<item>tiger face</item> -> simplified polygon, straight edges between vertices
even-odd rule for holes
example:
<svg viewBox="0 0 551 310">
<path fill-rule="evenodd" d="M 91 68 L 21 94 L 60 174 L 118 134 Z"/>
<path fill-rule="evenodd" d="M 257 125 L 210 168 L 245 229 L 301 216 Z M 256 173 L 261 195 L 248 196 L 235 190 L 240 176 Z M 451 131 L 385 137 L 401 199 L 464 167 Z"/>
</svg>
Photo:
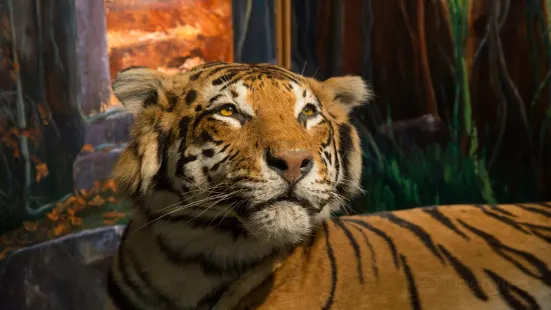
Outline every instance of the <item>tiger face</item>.
<svg viewBox="0 0 551 310">
<path fill-rule="evenodd" d="M 296 244 L 305 238 L 320 221 L 342 206 L 345 200 L 360 191 L 361 155 L 359 139 L 355 128 L 349 123 L 348 114 L 355 107 L 369 99 L 370 93 L 362 78 L 349 76 L 332 78 L 322 82 L 296 74 L 276 66 L 263 64 L 207 63 L 187 72 L 170 75 L 148 68 L 134 67 L 123 70 L 116 77 L 113 87 L 116 96 L 135 116 L 131 139 L 115 168 L 114 175 L 120 191 L 136 201 L 150 201 L 140 205 L 150 213 L 163 212 L 167 215 L 177 212 L 195 217 L 217 218 L 234 217 L 253 238 L 279 246 Z M 172 195 L 172 208 L 167 202 L 159 203 L 152 198 L 161 193 Z"/>
</svg>

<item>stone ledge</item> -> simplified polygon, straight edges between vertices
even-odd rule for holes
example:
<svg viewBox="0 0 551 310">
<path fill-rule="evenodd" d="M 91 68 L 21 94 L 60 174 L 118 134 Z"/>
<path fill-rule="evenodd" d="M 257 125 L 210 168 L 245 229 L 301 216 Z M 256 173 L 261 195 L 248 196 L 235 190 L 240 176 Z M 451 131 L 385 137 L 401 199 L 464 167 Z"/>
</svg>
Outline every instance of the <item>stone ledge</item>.
<svg viewBox="0 0 551 310">
<path fill-rule="evenodd" d="M 88 230 L 66 236 L 22 249 L 12 253 L 0 267 L 0 309 L 5 310 L 103 310 L 103 301 L 105 297 L 106 277 L 107 271 L 116 252 L 124 227 L 119 225 Z"/>
<path fill-rule="evenodd" d="M 81 152 L 77 157 L 73 165 L 73 173 L 74 187 L 79 190 L 82 189 L 88 190 L 94 185 L 94 181 L 101 181 L 109 179 L 115 164 L 120 156 L 123 149 L 121 148 L 117 148 L 106 152 L 100 151 L 89 153 L 85 153 Z"/>
<path fill-rule="evenodd" d="M 103 120 L 91 124 L 86 128 L 84 144 L 89 144 L 93 146 L 96 146 L 104 144 L 119 144 L 128 141 L 130 137 L 130 127 L 133 121 L 133 114 L 126 112 L 121 113 L 110 116 Z"/>
</svg>

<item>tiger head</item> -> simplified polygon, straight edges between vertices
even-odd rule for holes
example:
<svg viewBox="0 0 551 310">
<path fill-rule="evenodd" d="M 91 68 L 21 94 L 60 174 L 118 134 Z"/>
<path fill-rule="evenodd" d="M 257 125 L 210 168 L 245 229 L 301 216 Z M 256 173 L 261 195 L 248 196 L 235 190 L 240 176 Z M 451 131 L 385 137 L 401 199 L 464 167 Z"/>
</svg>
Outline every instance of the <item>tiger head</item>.
<svg viewBox="0 0 551 310">
<path fill-rule="evenodd" d="M 353 108 L 368 100 L 370 93 L 364 81 L 356 76 L 333 77 L 322 82 L 296 74 L 274 65 L 263 64 L 208 63 L 183 73 L 172 75 L 144 67 L 132 67 L 119 72 L 113 84 L 114 93 L 124 106 L 134 113 L 135 120 L 131 132 L 131 138 L 114 169 L 114 177 L 120 192 L 136 202 L 167 192 L 177 197 L 181 212 L 193 210 L 202 214 L 216 214 L 235 217 L 248 233 L 258 239 L 280 245 L 294 244 L 304 239 L 320 222 L 342 206 L 345 200 L 360 192 L 361 152 L 357 130 L 349 123 L 349 114 Z M 168 205 L 142 204 L 141 208 L 149 212 L 165 209 Z"/>
</svg>

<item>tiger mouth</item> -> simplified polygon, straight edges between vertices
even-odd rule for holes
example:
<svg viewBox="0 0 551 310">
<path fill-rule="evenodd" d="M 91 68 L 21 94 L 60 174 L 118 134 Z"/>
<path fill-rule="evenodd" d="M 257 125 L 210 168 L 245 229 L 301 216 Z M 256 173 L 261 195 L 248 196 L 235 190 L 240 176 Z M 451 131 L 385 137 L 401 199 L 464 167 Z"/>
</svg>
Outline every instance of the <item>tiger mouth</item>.
<svg viewBox="0 0 551 310">
<path fill-rule="evenodd" d="M 311 213 L 315 213 L 319 212 L 320 207 L 315 205 L 310 201 L 308 199 L 299 197 L 293 193 L 288 193 L 281 195 L 277 196 L 262 202 L 251 205 L 246 205 L 240 208 L 242 210 L 238 210 L 238 214 L 245 217 L 260 211 L 273 205 L 279 203 L 291 203 L 302 207 Z"/>
</svg>

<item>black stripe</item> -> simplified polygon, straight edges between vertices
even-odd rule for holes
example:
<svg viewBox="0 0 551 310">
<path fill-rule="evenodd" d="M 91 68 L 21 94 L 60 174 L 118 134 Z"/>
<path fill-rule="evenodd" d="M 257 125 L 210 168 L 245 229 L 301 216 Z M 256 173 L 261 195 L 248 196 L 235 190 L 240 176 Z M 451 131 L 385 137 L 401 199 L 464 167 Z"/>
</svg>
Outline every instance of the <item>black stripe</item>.
<svg viewBox="0 0 551 310">
<path fill-rule="evenodd" d="M 484 269 L 485 272 L 491 280 L 495 283 L 498 290 L 501 296 L 512 308 L 516 310 L 537 309 L 541 309 L 536 300 L 527 292 L 514 285 L 514 284 L 504 279 L 494 272 L 488 269 Z"/>
<path fill-rule="evenodd" d="M 335 256 L 329 240 L 329 231 L 328 226 L 326 222 L 323 223 L 323 228 L 325 232 L 326 245 L 328 258 L 330 263 L 331 271 L 331 288 L 326 303 L 322 309 L 326 310 L 330 309 L 333 304 L 334 300 L 334 295 L 336 290 L 337 280 L 337 268 Z"/>
<path fill-rule="evenodd" d="M 226 64 L 228 65 L 222 65 L 218 67 L 213 68 L 209 71 L 206 72 L 208 72 L 206 76 L 207 78 L 211 77 L 221 71 L 226 69 L 226 70 L 230 71 L 231 70 L 240 70 L 245 69 L 245 67 L 240 65 L 230 64 Z"/>
<path fill-rule="evenodd" d="M 339 140 L 340 140 L 338 153 L 340 158 L 341 163 L 340 164 L 342 169 L 343 175 L 343 180 L 348 180 L 350 171 L 349 170 L 349 157 L 348 153 L 352 150 L 353 146 L 351 132 L 352 130 L 350 125 L 344 124 L 338 127 L 339 135 Z M 341 194 L 345 192 L 344 185 L 348 183 L 345 181 L 337 186 L 337 191 Z"/>
<path fill-rule="evenodd" d="M 118 256 L 118 265 L 122 284 L 128 287 L 134 294 L 134 295 L 151 302 L 152 299 L 163 304 L 168 305 L 172 304 L 172 301 L 167 298 L 163 293 L 153 286 L 149 275 L 139 265 L 135 255 L 127 253 L 130 250 L 123 248 L 123 244 L 130 235 L 128 225 L 121 239 L 121 245 L 117 254 Z M 128 268 L 131 268 L 136 274 L 137 280 L 132 280 L 130 276 Z"/>
<path fill-rule="evenodd" d="M 486 301 L 489 299 L 481 287 L 478 280 L 473 272 L 457 258 L 450 253 L 444 246 L 440 245 L 439 244 L 439 248 L 446 258 L 449 261 L 456 272 L 477 298 Z"/>
<path fill-rule="evenodd" d="M 200 72 L 195 73 L 190 76 L 190 80 L 193 81 L 197 80 L 199 78 L 203 71 L 198 71 Z"/>
<path fill-rule="evenodd" d="M 114 279 L 113 276 L 111 266 L 108 271 L 107 288 L 107 293 L 118 310 L 133 310 L 140 309 L 140 307 L 132 302 L 121 290 Z"/>
<path fill-rule="evenodd" d="M 129 310 L 138 309 L 140 308 L 131 301 L 121 290 L 114 278 L 113 269 L 115 263 L 118 264 L 122 281 L 127 282 L 131 285 L 132 290 L 135 292 L 139 292 L 139 288 L 136 287 L 132 281 L 129 281 L 125 266 L 123 257 L 124 253 L 122 245 L 126 242 L 130 233 L 130 226 L 133 222 L 129 222 L 123 233 L 121 237 L 120 242 L 119 250 L 117 254 L 117 262 L 115 262 L 110 266 L 108 270 L 107 289 L 107 293 L 117 308 L 123 310 Z"/>
<path fill-rule="evenodd" d="M 197 305 L 198 306 L 192 309 L 212 309 L 221 298 L 228 289 L 228 285 L 224 283 L 209 293 L 202 297 L 199 301 Z"/>
<path fill-rule="evenodd" d="M 230 155 L 229 154 L 227 155 L 218 162 L 213 165 L 210 169 L 212 171 L 214 171 L 218 169 L 220 165 L 227 161 L 229 159 Z M 226 147 L 228 146 L 224 147 L 224 150 Z M 220 151 L 223 152 L 223 150 Z"/>
<path fill-rule="evenodd" d="M 231 64 L 232 63 L 224 62 L 209 62 L 192 68 L 190 71 L 192 72 L 199 71 L 203 71 L 206 69 L 216 66 L 226 66 Z"/>
<path fill-rule="evenodd" d="M 376 259 L 376 255 L 373 246 L 369 240 L 369 239 L 363 230 L 356 226 L 352 224 L 354 228 L 355 228 L 361 233 L 366 244 L 370 252 L 371 258 L 372 267 L 372 271 L 376 279 L 378 279 L 378 267 Z"/>
<path fill-rule="evenodd" d="M 235 72 L 230 72 L 223 75 L 215 79 L 211 82 L 213 86 L 217 86 L 222 84 L 223 83 L 229 82 L 234 76 L 238 74 L 238 72 L 237 72 L 233 71 Z"/>
<path fill-rule="evenodd" d="M 203 149 L 202 152 L 203 156 L 210 158 L 212 158 L 214 156 L 215 152 L 214 150 L 209 148 L 210 149 Z"/>
<path fill-rule="evenodd" d="M 431 217 L 445 226 L 455 233 L 462 237 L 464 239 L 469 241 L 469 237 L 464 233 L 460 230 L 457 227 L 450 219 L 441 212 L 440 211 L 438 207 L 435 207 L 431 208 L 423 208 L 422 211 L 427 214 L 431 216 Z"/>
<path fill-rule="evenodd" d="M 350 243 L 354 251 L 355 256 L 357 265 L 357 270 L 360 283 L 364 284 L 364 279 L 363 275 L 362 264 L 361 252 L 357 242 L 352 234 L 348 229 L 342 222 L 339 218 L 334 218 L 333 221 L 336 225 L 338 227 L 343 231 Z"/>
<path fill-rule="evenodd" d="M 420 310 L 421 308 L 421 304 L 419 296 L 418 291 L 413 275 L 409 266 L 407 263 L 406 258 L 402 253 L 400 256 L 402 266 L 404 267 L 404 272 L 406 276 L 406 280 L 408 284 L 408 289 L 410 298 L 411 308 L 415 310 Z"/>
<path fill-rule="evenodd" d="M 147 92 L 143 102 L 143 107 L 146 108 L 150 107 L 151 106 L 157 105 L 159 101 L 158 95 L 158 91 L 157 90 L 153 90 Z"/>
<path fill-rule="evenodd" d="M 157 134 L 157 159 L 159 164 L 163 161 L 164 151 L 166 148 L 168 140 L 168 136 L 167 135 L 162 129 L 160 124 L 156 123 L 154 127 L 155 131 Z"/>
<path fill-rule="evenodd" d="M 249 72 L 241 72 L 244 74 L 237 75 L 232 78 L 233 79 L 228 80 L 224 86 L 220 88 L 219 92 L 220 91 L 223 91 L 229 87 L 237 83 L 238 82 L 243 80 L 243 77 Z M 234 98 L 237 97 L 236 95 Z"/>
<path fill-rule="evenodd" d="M 329 129 L 329 135 L 327 137 L 326 141 L 324 141 L 321 145 L 322 151 L 323 151 L 330 145 L 332 140 L 331 132 Z M 328 127 L 331 128 L 330 122 L 329 124 L 328 122 Z M 326 116 L 321 115 L 324 117 Z M 321 125 L 321 122 L 320 123 Z"/>
<path fill-rule="evenodd" d="M 121 245 L 117 254 L 118 262 L 118 268 L 120 272 L 119 274 L 124 285 L 128 286 L 130 290 L 138 296 L 140 296 L 142 292 L 142 287 L 143 283 L 138 284 L 137 282 L 132 280 L 127 269 L 132 266 L 135 270 L 137 267 L 135 263 L 135 259 L 134 261 L 131 254 L 130 257 L 131 263 L 127 264 L 125 257 L 125 250 L 122 245 L 123 240 L 121 240 Z M 128 229 L 128 227 L 125 231 L 125 235 Z"/>
<path fill-rule="evenodd" d="M 197 91 L 193 89 L 192 89 L 188 91 L 185 97 L 185 102 L 186 100 L 187 105 L 190 105 L 196 100 L 197 96 Z"/>
<path fill-rule="evenodd" d="M 257 72 L 261 72 L 265 74 L 267 79 L 272 79 L 285 80 L 285 79 L 293 82 L 296 84 L 300 84 L 299 79 L 300 77 L 293 75 L 293 73 L 287 71 L 281 70 L 281 69 L 277 67 L 267 66 L 261 66 L 253 65 L 253 68 L 255 68 Z"/>
<path fill-rule="evenodd" d="M 282 196 L 278 196 L 260 203 L 250 206 L 246 210 L 242 210 L 242 216 L 249 216 L 254 213 L 258 212 L 273 205 L 273 204 L 284 200 L 295 203 L 306 209 L 310 214 L 319 213 L 322 208 L 315 207 L 310 201 L 298 197 L 291 192 L 290 194 Z"/>
<path fill-rule="evenodd" d="M 545 216 L 546 217 L 551 218 L 551 212 L 546 210 L 541 209 L 534 207 L 521 204 L 514 204 L 514 206 L 518 207 L 526 211 L 531 212 L 536 214 Z"/>
<path fill-rule="evenodd" d="M 221 140 L 216 140 L 212 137 L 211 133 L 210 135 L 207 131 L 202 131 L 199 135 L 199 139 L 201 139 L 203 143 L 207 143 L 210 142 L 216 145 L 219 145 L 223 143 L 223 141 Z"/>
<path fill-rule="evenodd" d="M 339 175 L 341 167 L 340 157 L 335 138 L 335 131 L 333 125 L 333 123 L 330 123 L 329 130 L 330 128 L 330 135 L 332 140 L 333 148 L 333 152 L 336 156 L 335 157 L 336 181 L 338 180 Z M 341 195 L 345 193 L 342 191 L 345 189 L 341 186 L 337 188 L 337 192 Z"/>
<path fill-rule="evenodd" d="M 545 241 L 549 243 L 551 243 L 551 227 L 544 226 L 542 225 L 538 225 L 527 223 L 518 223 L 524 226 L 529 228 L 530 232 Z"/>
<path fill-rule="evenodd" d="M 222 97 L 222 94 L 218 94 L 209 99 L 209 103 L 213 104 L 215 101 L 221 97 Z"/>
<path fill-rule="evenodd" d="M 397 225 L 408 230 L 420 239 L 420 240 L 433 254 L 436 257 L 440 260 L 442 264 L 446 264 L 444 260 L 438 251 L 429 233 L 428 233 L 421 227 L 404 219 L 400 218 L 393 213 L 388 213 L 379 215 L 379 217 L 384 218 Z"/>
<path fill-rule="evenodd" d="M 153 177 L 153 185 L 156 190 L 163 190 L 174 191 L 166 173 L 168 168 L 168 157 L 167 159 L 169 146 L 168 139 L 168 134 L 164 133 L 159 123 L 155 124 L 155 129 L 157 133 L 157 157 L 159 168 L 157 172 Z"/>
<path fill-rule="evenodd" d="M 208 109 L 210 110 L 206 110 L 197 115 L 194 121 L 193 122 L 192 128 L 193 128 L 192 132 L 195 132 L 195 130 L 198 126 L 201 121 L 207 116 L 213 113 L 212 109 Z"/>
<path fill-rule="evenodd" d="M 529 234 L 530 233 L 523 228 L 516 222 L 510 218 L 508 217 L 493 213 L 486 210 L 485 206 L 481 206 L 481 209 L 483 213 L 489 217 L 493 218 L 525 234 Z"/>
<path fill-rule="evenodd" d="M 540 280 L 550 287 L 551 285 L 551 270 L 549 270 L 545 263 L 540 260 L 535 256 L 529 253 L 507 246 L 493 236 L 458 219 L 459 223 L 484 240 L 492 249 L 496 253 L 511 263 L 525 274 Z M 538 270 L 539 275 L 531 271 L 529 267 L 524 266 L 521 262 L 527 262 L 534 268 Z M 517 260 L 512 256 L 517 256 L 522 258 L 522 260 Z"/>
<path fill-rule="evenodd" d="M 160 236 L 156 238 L 161 252 L 169 262 L 177 266 L 183 266 L 193 264 L 201 266 L 202 271 L 207 275 L 215 276 L 228 275 L 239 275 L 257 266 L 265 261 L 277 252 L 273 251 L 259 258 L 250 259 L 250 260 L 237 259 L 230 261 L 221 261 L 216 258 L 212 254 L 196 253 L 192 255 L 187 255 L 178 249 L 172 248 L 164 237 Z"/>
<path fill-rule="evenodd" d="M 489 209 L 490 208 L 495 211 L 504 215 L 511 217 L 517 217 L 516 215 L 512 213 L 507 210 L 503 209 L 502 206 L 493 204 L 494 205 L 490 205 Z M 478 205 L 477 203 L 476 207 L 481 208 L 484 206 L 482 205 Z"/>
<path fill-rule="evenodd" d="M 343 219 L 343 221 L 353 223 L 361 227 L 369 230 L 376 234 L 385 240 L 391 252 L 393 258 L 394 264 L 397 269 L 399 269 L 398 258 L 398 253 L 395 245 L 392 239 L 381 230 L 364 221 L 359 220 L 355 219 Z"/>
<path fill-rule="evenodd" d="M 179 146 L 179 150 L 180 158 L 178 161 L 178 165 L 176 169 L 176 176 L 180 176 L 178 177 L 184 176 L 184 170 L 183 172 L 184 164 L 183 159 L 187 146 L 187 135 L 189 127 L 190 118 L 188 117 L 184 117 L 180 120 L 179 125 L 180 135 L 181 141 Z"/>
<path fill-rule="evenodd" d="M 221 232 L 228 233 L 232 235 L 235 240 L 240 237 L 247 237 L 248 233 L 239 220 L 235 218 L 231 218 L 227 217 L 218 219 L 214 218 L 215 219 L 209 218 L 197 217 L 190 215 L 180 214 L 174 215 L 170 215 L 161 217 L 153 215 L 150 216 L 150 221 L 158 218 L 162 221 L 173 222 L 181 222 L 194 227 L 199 228 L 211 228 Z"/>
<path fill-rule="evenodd" d="M 551 208 L 551 204 L 546 202 L 541 202 L 537 204 L 540 205 L 543 207 L 547 208 Z"/>
<path fill-rule="evenodd" d="M 167 96 L 168 106 L 167 110 L 168 112 L 172 112 L 175 107 L 177 106 L 178 102 L 179 101 L 177 96 L 171 93 L 167 93 L 166 96 Z"/>
</svg>

